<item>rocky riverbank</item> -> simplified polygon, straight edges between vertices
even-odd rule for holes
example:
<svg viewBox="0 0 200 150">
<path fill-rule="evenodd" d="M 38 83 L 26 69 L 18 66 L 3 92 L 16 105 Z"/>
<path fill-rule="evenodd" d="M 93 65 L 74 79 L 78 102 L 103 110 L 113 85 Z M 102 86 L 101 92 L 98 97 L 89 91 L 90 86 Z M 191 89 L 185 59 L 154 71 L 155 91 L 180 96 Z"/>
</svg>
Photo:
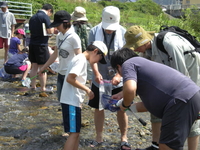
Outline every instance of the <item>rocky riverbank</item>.
<svg viewBox="0 0 200 150">
<path fill-rule="evenodd" d="M 48 75 L 48 85 L 54 86 L 54 92 L 46 94 L 49 97 L 40 97 L 41 93 L 38 91 L 29 91 L 26 87 L 22 87 L 19 81 L 12 82 L 4 81 L 0 80 L 0 109 L 1 113 L 0 118 L 0 150 L 11 150 L 9 149 L 17 150 L 61 150 L 68 136 L 62 136 L 63 132 L 62 117 L 60 105 L 56 97 L 56 75 Z M 151 136 L 149 120 L 148 117 L 149 115 L 146 113 L 141 116 L 148 122 L 147 127 L 143 127 L 133 116 L 129 117 L 129 131 L 128 133 L 129 141 L 133 148 L 138 147 L 144 147 L 149 144 Z M 119 148 L 120 140 L 120 135 L 119 131 L 116 117 L 116 113 L 112 113 L 106 110 L 106 116 L 104 130 L 104 143 L 99 147 L 94 149 L 116 150 Z M 82 126 L 80 144 L 80 149 L 84 150 L 91 149 L 89 146 L 90 141 L 94 139 L 95 135 L 93 116 L 93 112 L 94 110 L 87 106 L 87 100 L 85 100 L 83 105 L 82 116 Z"/>
<path fill-rule="evenodd" d="M 0 80 L 0 150 L 62 150 L 67 137 L 63 135 L 62 115 L 60 105 L 56 97 L 56 80 L 57 75 L 48 75 L 47 86 L 54 86 L 54 92 L 45 94 L 38 91 L 32 91 L 21 85 L 21 82 L 18 81 L 12 82 Z M 105 150 L 118 150 L 120 146 L 120 133 L 119 128 L 117 122 L 116 114 L 109 111 L 105 111 L 104 139 L 104 143 L 100 146 L 95 148 L 91 148 L 89 147 L 91 140 L 95 139 L 95 130 L 94 125 L 93 114 L 94 110 L 87 105 L 88 100 L 86 99 L 83 104 L 82 113 L 82 125 L 80 142 L 79 149 L 82 150 L 90 150 L 94 149 Z M 133 149 L 139 147 L 144 148 L 150 145 L 151 139 L 151 127 L 149 119 L 149 113 L 139 113 L 138 116 L 147 122 L 147 124 L 144 128 L 133 115 L 129 115 L 129 121 L 128 134 L 129 142 L 132 146 Z M 138 97 L 137 101 L 141 100 Z M 186 150 L 187 146 L 183 149 Z M 45 96 L 47 97 L 40 97 Z"/>
</svg>

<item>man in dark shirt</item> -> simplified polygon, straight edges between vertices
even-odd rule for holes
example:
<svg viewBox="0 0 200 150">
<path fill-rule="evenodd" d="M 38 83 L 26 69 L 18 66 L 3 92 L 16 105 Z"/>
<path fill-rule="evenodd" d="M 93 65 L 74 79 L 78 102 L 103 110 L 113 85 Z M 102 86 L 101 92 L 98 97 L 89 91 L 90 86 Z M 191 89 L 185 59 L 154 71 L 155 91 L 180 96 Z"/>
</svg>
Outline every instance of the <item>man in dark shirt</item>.
<svg viewBox="0 0 200 150">
<path fill-rule="evenodd" d="M 195 120 L 199 119 L 200 105 L 200 88 L 189 78 L 184 75 L 178 71 L 165 65 L 151 61 L 141 57 L 137 57 L 137 56 L 132 50 L 127 48 L 120 49 L 122 50 L 114 52 L 111 58 L 111 64 L 114 69 L 123 77 L 123 91 L 113 96 L 113 98 L 117 98 L 119 99 L 123 97 L 123 100 L 121 104 L 121 110 L 125 110 L 130 107 L 132 102 L 136 95 L 139 95 L 142 101 L 141 103 L 135 103 L 137 111 L 145 108 L 151 113 L 157 117 L 162 119 L 161 133 L 159 143 L 159 150 L 183 150 L 184 143 L 190 131 L 190 129 Z M 141 104 L 143 107 L 141 108 Z"/>
<path fill-rule="evenodd" d="M 49 58 L 48 43 L 49 35 L 53 33 L 53 28 L 50 28 L 50 24 L 51 24 L 49 16 L 50 17 L 53 13 L 53 8 L 51 4 L 44 4 L 41 10 L 40 10 L 34 15 L 30 18 L 29 23 L 29 28 L 31 35 L 29 47 L 29 60 L 30 60 L 32 64 L 32 68 L 30 73 L 30 77 L 32 77 L 36 75 L 38 70 L 44 65 Z M 47 75 L 48 74 L 44 73 L 39 77 L 40 79 L 41 91 L 46 91 L 46 85 Z M 31 86 L 34 90 L 36 87 L 36 79 L 33 79 L 31 82 Z"/>
</svg>

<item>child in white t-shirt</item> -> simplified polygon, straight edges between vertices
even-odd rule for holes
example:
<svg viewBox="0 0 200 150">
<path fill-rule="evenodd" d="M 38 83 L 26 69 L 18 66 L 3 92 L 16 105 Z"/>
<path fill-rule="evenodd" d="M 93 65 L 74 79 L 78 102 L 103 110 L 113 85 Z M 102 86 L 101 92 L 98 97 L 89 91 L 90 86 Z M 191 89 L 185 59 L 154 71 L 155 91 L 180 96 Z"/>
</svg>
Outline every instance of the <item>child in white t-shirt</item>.
<svg viewBox="0 0 200 150">
<path fill-rule="evenodd" d="M 78 150 L 79 141 L 79 137 L 81 125 L 81 104 L 84 100 L 85 91 L 86 92 L 90 100 L 94 97 L 94 93 L 85 85 L 87 78 L 87 59 L 91 65 L 92 64 L 99 62 L 105 64 L 106 64 L 105 55 L 106 55 L 108 51 L 106 46 L 103 42 L 99 41 L 94 41 L 92 44 L 87 47 L 87 50 L 82 53 L 75 56 L 70 63 L 67 70 L 61 94 L 60 102 L 61 102 L 63 118 L 64 126 L 64 130 L 69 133 L 69 136 L 65 144 L 64 150 Z"/>
</svg>

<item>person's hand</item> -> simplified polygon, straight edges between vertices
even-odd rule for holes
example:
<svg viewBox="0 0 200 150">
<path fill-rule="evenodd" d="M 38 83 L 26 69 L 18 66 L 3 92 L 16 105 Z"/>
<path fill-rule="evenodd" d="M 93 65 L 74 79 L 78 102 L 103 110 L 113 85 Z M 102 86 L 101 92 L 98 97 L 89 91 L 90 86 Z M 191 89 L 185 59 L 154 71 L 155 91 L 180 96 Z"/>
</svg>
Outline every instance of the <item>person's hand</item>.
<svg viewBox="0 0 200 150">
<path fill-rule="evenodd" d="M 56 46 L 51 46 L 51 49 L 54 50 L 56 49 Z"/>
<path fill-rule="evenodd" d="M 58 28 L 54 28 L 54 34 L 58 34 L 59 32 L 60 31 L 56 29 Z"/>
<path fill-rule="evenodd" d="M 112 82 L 113 85 L 118 85 L 119 84 L 121 80 L 121 75 L 120 77 L 117 73 L 113 78 L 111 82 Z"/>
<path fill-rule="evenodd" d="M 39 77 L 40 76 L 44 73 L 48 71 L 46 70 L 42 67 L 42 69 L 41 67 L 38 73 Z"/>
<path fill-rule="evenodd" d="M 113 97 L 110 98 L 114 99 L 119 100 L 123 98 L 123 94 L 122 91 L 118 93 L 111 96 Z"/>
<path fill-rule="evenodd" d="M 101 74 L 99 72 L 96 76 L 95 74 L 95 81 L 100 84 L 100 83 L 103 79 Z"/>
<path fill-rule="evenodd" d="M 88 88 L 88 90 L 86 90 L 87 96 L 88 94 L 89 100 L 90 100 L 94 98 L 94 94 L 91 90 L 91 89 Z"/>
</svg>

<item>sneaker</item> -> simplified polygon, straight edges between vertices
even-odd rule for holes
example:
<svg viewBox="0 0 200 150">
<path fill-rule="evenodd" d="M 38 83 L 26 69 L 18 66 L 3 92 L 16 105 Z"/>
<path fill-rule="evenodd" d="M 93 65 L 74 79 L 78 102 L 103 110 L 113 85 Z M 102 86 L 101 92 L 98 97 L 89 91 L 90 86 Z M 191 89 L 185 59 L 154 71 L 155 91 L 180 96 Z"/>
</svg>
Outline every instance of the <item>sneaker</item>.
<svg viewBox="0 0 200 150">
<path fill-rule="evenodd" d="M 53 87 L 52 86 L 48 86 L 48 88 L 47 86 L 45 92 L 52 92 L 53 91 Z"/>
</svg>

